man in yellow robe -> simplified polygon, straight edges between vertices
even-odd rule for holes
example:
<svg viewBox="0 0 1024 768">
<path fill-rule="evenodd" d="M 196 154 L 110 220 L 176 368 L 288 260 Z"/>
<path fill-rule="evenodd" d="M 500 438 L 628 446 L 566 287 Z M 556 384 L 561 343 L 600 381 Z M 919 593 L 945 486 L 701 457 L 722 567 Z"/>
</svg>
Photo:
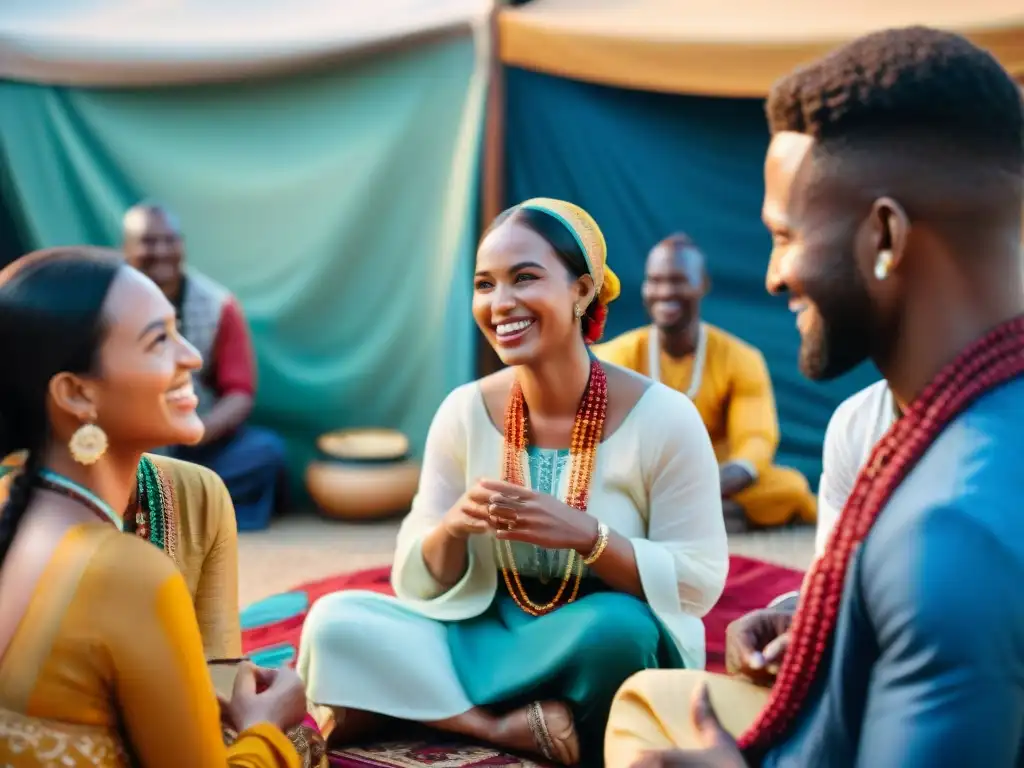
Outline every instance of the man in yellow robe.
<svg viewBox="0 0 1024 768">
<path fill-rule="evenodd" d="M 723 507 L 729 532 L 738 532 L 753 527 L 779 526 L 797 518 L 808 523 L 816 520 L 816 504 L 805 477 L 795 470 L 773 464 L 779 440 L 779 428 L 771 382 L 764 358 L 756 348 L 700 319 L 700 304 L 709 287 L 703 255 L 686 235 L 676 234 L 657 244 L 648 256 L 642 292 L 644 303 L 653 325 L 632 331 L 593 348 L 598 358 L 647 375 L 690 396 L 708 429 L 719 460 Z"/>
</svg>

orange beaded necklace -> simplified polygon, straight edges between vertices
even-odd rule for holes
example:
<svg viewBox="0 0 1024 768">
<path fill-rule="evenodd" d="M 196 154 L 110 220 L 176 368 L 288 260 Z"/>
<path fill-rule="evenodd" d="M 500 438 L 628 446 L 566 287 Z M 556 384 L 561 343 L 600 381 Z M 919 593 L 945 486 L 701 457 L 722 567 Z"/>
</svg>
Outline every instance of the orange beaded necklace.
<svg viewBox="0 0 1024 768">
<path fill-rule="evenodd" d="M 566 504 L 585 513 L 588 504 L 590 484 L 594 469 L 597 449 L 602 437 L 607 411 L 607 380 L 605 372 L 599 361 L 592 358 L 589 381 L 575 418 L 570 447 L 572 464 Z M 583 571 L 583 558 L 574 551 L 570 551 L 561 583 L 552 601 L 542 604 L 532 601 L 527 594 L 517 569 L 511 542 L 496 542 L 497 559 L 510 595 L 523 612 L 536 616 L 548 613 L 560 606 L 564 594 L 575 570 L 575 581 L 570 595 L 565 603 L 571 603 L 577 598 Z M 506 410 L 503 467 L 503 479 L 509 483 L 525 486 L 522 468 L 522 454 L 527 448 L 527 412 L 522 390 L 518 382 L 514 382 Z"/>
</svg>

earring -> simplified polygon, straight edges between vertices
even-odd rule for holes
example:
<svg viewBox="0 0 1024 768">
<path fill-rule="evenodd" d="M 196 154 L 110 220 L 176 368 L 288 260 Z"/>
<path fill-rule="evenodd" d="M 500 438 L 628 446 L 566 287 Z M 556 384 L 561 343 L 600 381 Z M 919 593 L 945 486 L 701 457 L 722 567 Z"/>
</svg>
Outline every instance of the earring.
<svg viewBox="0 0 1024 768">
<path fill-rule="evenodd" d="M 584 313 L 580 306 L 580 305 L 577 301 L 574 305 L 574 315 L 577 320 L 581 319 Z"/>
<path fill-rule="evenodd" d="M 884 281 L 888 276 L 892 265 L 893 255 L 891 250 L 886 249 L 879 252 L 874 269 L 874 275 L 877 280 Z"/>
<path fill-rule="evenodd" d="M 87 466 L 94 464 L 104 455 L 108 447 L 108 439 L 106 434 L 99 426 L 90 423 L 80 426 L 72 436 L 68 445 L 72 457 L 77 463 Z"/>
</svg>

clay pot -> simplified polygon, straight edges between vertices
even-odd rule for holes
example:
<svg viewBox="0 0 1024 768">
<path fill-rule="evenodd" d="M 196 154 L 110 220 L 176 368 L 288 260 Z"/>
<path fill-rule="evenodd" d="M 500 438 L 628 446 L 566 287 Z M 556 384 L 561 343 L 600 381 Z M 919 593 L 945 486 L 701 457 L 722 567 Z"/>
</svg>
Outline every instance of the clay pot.
<svg viewBox="0 0 1024 768">
<path fill-rule="evenodd" d="M 384 518 L 408 511 L 418 486 L 420 465 L 409 456 L 409 442 L 406 436 L 394 430 L 377 429 L 334 430 L 317 439 L 320 458 L 310 463 L 305 474 L 306 487 L 311 497 L 324 514 L 333 518 L 347 520 L 368 520 Z"/>
</svg>

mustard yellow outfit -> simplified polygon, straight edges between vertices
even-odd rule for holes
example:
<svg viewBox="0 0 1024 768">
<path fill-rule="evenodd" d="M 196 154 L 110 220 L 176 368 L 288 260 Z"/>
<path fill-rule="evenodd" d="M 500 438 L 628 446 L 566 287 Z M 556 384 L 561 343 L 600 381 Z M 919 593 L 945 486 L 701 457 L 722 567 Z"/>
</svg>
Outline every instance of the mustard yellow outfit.
<svg viewBox="0 0 1024 768">
<path fill-rule="evenodd" d="M 771 382 L 764 358 L 758 350 L 734 336 L 710 324 L 702 323 L 696 352 L 682 359 L 672 358 L 663 351 L 651 349 L 652 329 L 647 327 L 628 332 L 592 349 L 600 359 L 658 379 L 666 385 L 688 395 L 695 404 L 710 434 L 719 463 L 739 463 L 754 476 L 755 482 L 732 498 L 742 506 L 751 522 L 761 526 L 775 526 L 787 523 L 795 516 L 808 523 L 816 520 L 816 503 L 805 477 L 798 471 L 773 464 L 779 440 L 779 428 Z"/>
<path fill-rule="evenodd" d="M 241 637 L 238 589 L 238 534 L 233 506 L 223 482 L 213 471 L 198 465 L 161 456 L 150 456 L 158 469 L 169 478 L 174 487 L 178 528 L 177 551 L 173 556 L 183 576 L 192 599 L 207 658 L 233 658 L 241 655 Z"/>
<path fill-rule="evenodd" d="M 241 655 L 241 633 L 239 620 L 237 530 L 233 507 L 222 481 L 214 472 L 198 465 L 156 455 L 148 456 L 173 485 L 176 503 L 173 511 L 176 534 L 169 554 L 180 570 L 192 599 L 203 642 L 206 658 L 233 658 Z M 0 479 L 0 506 L 6 501 L 11 479 L 10 474 Z M 20 466 L 22 457 L 13 455 L 4 459 L 0 466 L 12 470 Z"/>
<path fill-rule="evenodd" d="M 62 539 L 33 591 L 33 597 L 0 664 L 0 765 L 23 768 L 96 766 L 110 768 L 139 764 L 152 768 L 235 766 L 242 768 L 298 768 L 301 759 L 286 735 L 265 723 L 246 730 L 230 748 L 224 745 L 218 706 L 189 592 L 174 563 L 147 542 L 119 533 L 114 527 L 98 522 L 75 526 Z"/>
<path fill-rule="evenodd" d="M 238 591 L 238 552 L 237 529 L 233 505 L 223 482 L 213 471 L 199 465 L 157 455 L 149 455 L 151 459 L 173 488 L 174 502 L 168 526 L 174 533 L 168 537 L 167 553 L 182 575 L 200 631 L 204 657 L 208 659 L 235 658 L 241 656 L 241 638 Z M 301 765 L 307 768 L 327 766 L 323 737 L 304 724 L 289 731 L 289 737 L 302 756 Z M 0 507 L 5 503 L 11 481 L 11 473 L 22 464 L 22 456 L 12 455 L 0 462 L 0 474 L 7 470 L 8 475 L 0 478 Z M 224 737 L 229 740 L 235 736 L 225 728 Z"/>
</svg>

